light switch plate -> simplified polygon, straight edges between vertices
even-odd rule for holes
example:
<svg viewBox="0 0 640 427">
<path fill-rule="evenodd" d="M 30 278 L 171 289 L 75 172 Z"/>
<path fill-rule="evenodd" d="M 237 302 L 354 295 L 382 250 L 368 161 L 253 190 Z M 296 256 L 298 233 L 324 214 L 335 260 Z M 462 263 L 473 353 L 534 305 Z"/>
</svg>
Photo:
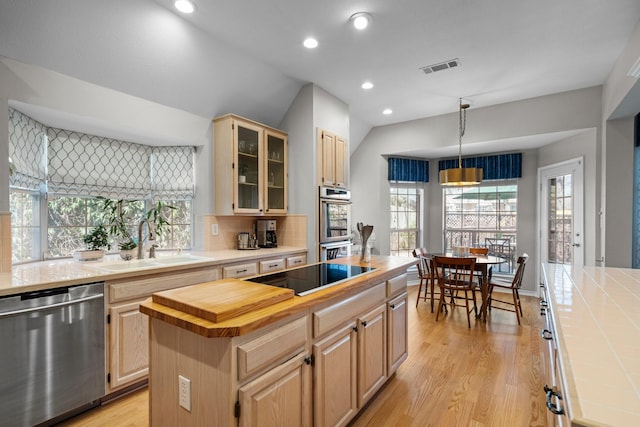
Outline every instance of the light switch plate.
<svg viewBox="0 0 640 427">
<path fill-rule="evenodd" d="M 211 224 L 211 234 L 215 236 L 217 236 L 219 233 L 218 224 Z"/>
<path fill-rule="evenodd" d="M 179 374 L 179 405 L 185 409 L 190 412 L 191 410 L 191 383 L 189 379 Z"/>
</svg>

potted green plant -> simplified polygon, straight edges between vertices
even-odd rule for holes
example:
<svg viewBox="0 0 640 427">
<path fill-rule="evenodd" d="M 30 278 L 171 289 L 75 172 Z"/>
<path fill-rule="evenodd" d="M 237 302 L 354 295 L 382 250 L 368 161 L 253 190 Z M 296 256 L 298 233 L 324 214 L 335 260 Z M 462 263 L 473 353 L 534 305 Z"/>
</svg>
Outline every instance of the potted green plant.
<svg viewBox="0 0 640 427">
<path fill-rule="evenodd" d="M 104 248 L 110 249 L 109 239 L 109 235 L 106 228 L 101 224 L 100 224 L 91 230 L 91 232 L 83 236 L 83 241 L 85 244 L 87 249 L 83 250 L 79 250 L 74 253 L 74 258 L 80 261 L 89 261 L 102 259 L 104 255 Z"/>
<path fill-rule="evenodd" d="M 132 259 L 134 255 L 133 251 L 136 249 L 137 245 L 129 229 L 130 218 L 128 218 L 125 207 L 126 201 L 122 199 L 114 200 L 101 197 L 97 197 L 102 201 L 104 212 L 104 217 L 105 221 L 108 226 L 108 234 L 113 237 L 117 244 L 120 251 L 120 255 L 123 259 L 128 260 Z"/>
</svg>

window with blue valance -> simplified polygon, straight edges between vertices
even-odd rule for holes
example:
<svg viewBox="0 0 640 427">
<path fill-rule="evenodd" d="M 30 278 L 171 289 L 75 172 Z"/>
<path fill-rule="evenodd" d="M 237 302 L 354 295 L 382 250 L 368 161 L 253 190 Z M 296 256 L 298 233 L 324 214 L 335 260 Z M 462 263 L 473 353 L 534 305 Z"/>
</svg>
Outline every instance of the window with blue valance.
<svg viewBox="0 0 640 427">
<path fill-rule="evenodd" d="M 462 158 L 462 164 L 464 168 L 483 168 L 483 180 L 499 180 L 519 178 L 522 176 L 522 153 L 512 153 L 510 154 L 493 155 L 476 157 Z M 457 157 L 456 159 L 442 160 L 439 161 L 439 170 L 451 169 L 459 167 Z"/>
<path fill-rule="evenodd" d="M 394 157 L 388 159 L 388 181 L 413 182 L 429 182 L 429 163 L 427 160 L 403 158 L 392 158 Z"/>
</svg>

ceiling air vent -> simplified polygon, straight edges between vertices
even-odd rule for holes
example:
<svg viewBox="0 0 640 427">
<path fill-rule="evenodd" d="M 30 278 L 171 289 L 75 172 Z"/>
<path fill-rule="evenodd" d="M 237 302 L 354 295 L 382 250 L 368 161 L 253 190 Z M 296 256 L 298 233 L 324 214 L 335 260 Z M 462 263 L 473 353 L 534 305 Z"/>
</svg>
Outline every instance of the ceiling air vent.
<svg viewBox="0 0 640 427">
<path fill-rule="evenodd" d="M 439 63 L 419 68 L 426 74 L 429 74 L 435 72 L 457 67 L 460 65 L 460 60 L 457 58 L 449 60 Z"/>
</svg>

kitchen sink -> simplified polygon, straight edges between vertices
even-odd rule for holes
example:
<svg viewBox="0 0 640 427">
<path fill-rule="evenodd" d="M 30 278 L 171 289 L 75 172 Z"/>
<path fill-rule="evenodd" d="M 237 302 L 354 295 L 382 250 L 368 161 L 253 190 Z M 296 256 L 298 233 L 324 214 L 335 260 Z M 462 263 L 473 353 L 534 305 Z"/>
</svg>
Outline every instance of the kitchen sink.
<svg viewBox="0 0 640 427">
<path fill-rule="evenodd" d="M 173 265 L 180 265 L 203 261 L 212 260 L 212 258 L 188 255 L 177 255 L 173 256 L 118 262 L 105 262 L 94 264 L 85 264 L 89 267 L 108 272 L 117 272 L 139 270 L 157 268 Z"/>
</svg>

